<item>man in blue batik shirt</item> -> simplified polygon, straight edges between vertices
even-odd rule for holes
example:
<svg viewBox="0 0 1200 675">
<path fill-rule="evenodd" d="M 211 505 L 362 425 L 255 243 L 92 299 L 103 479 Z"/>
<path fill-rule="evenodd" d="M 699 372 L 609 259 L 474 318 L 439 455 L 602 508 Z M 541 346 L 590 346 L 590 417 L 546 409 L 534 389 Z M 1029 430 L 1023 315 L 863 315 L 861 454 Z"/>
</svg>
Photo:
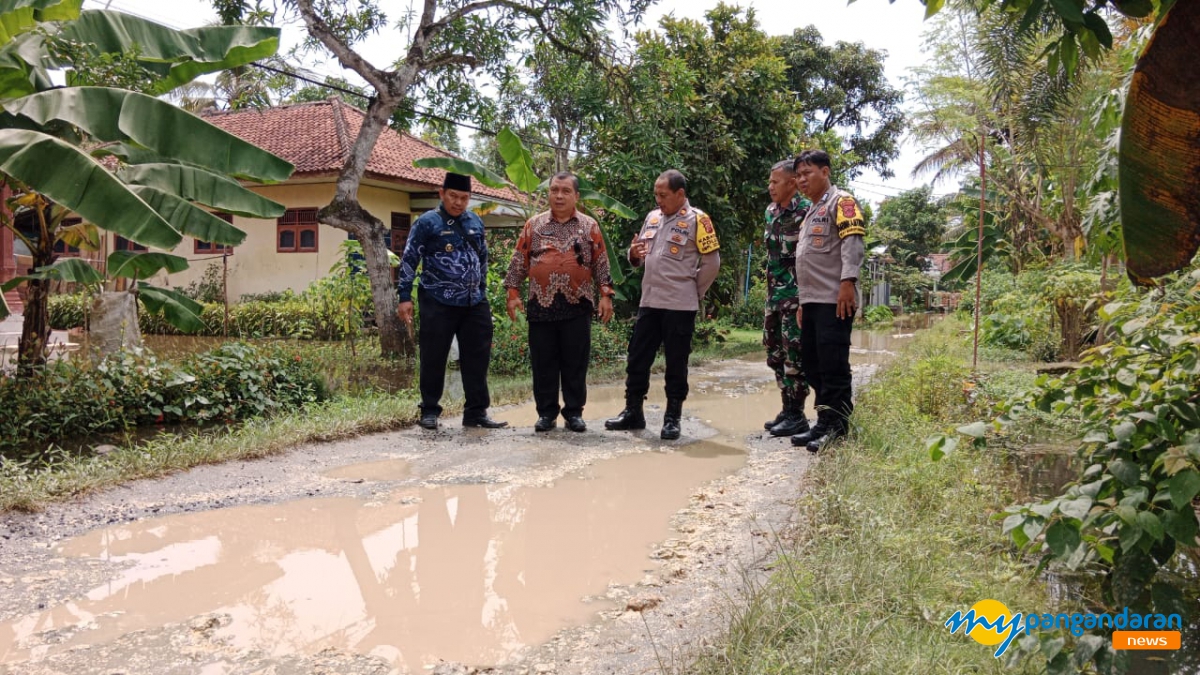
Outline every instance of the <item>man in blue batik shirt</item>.
<svg viewBox="0 0 1200 675">
<path fill-rule="evenodd" d="M 402 257 L 398 287 L 399 297 L 398 317 L 410 327 L 413 320 L 412 288 L 418 264 L 422 266 L 418 298 L 421 310 L 421 323 L 418 344 L 420 355 L 419 387 L 421 396 L 421 427 L 436 430 L 441 412 L 440 399 L 443 393 L 447 360 L 452 342 L 457 336 L 465 400 L 462 426 L 494 429 L 508 425 L 489 418 L 487 412 L 490 402 L 487 378 L 493 334 L 492 316 L 486 297 L 488 255 L 483 223 L 477 215 L 467 209 L 470 199 L 471 182 L 469 176 L 447 173 L 439 194 L 441 201 L 439 208 L 421 215 L 413 225 Z"/>
</svg>

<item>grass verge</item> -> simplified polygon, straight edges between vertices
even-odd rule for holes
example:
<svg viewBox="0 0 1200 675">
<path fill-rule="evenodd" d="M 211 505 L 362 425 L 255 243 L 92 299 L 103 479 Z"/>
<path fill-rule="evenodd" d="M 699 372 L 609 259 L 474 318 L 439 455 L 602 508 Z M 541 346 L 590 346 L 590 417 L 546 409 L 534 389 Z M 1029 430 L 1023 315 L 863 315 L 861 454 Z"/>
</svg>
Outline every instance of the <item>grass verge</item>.
<svg viewBox="0 0 1200 675">
<path fill-rule="evenodd" d="M 1031 673 L 1043 670 L 1028 661 L 1008 670 L 992 650 L 942 626 L 951 613 L 986 598 L 1000 598 L 1016 611 L 1050 606 L 1044 586 L 1031 581 L 1030 566 L 1016 554 L 991 516 L 1012 502 L 1018 486 L 1012 469 L 999 455 L 962 450 L 934 463 L 925 449 L 924 437 L 971 417 L 963 385 L 969 373 L 970 351 L 955 334 L 955 322 L 948 320 L 923 333 L 860 394 L 855 415 L 857 431 L 853 440 L 832 450 L 810 472 L 811 488 L 800 503 L 802 527 L 794 543 L 784 543 L 772 574 L 765 582 L 751 583 L 733 611 L 725 643 L 700 657 L 688 670 L 699 675 L 769 673 Z M 995 379 L 1007 387 L 1023 375 L 1009 371 Z"/>
<path fill-rule="evenodd" d="M 414 389 L 404 389 L 392 395 L 362 387 L 386 382 L 377 374 L 396 365 L 378 358 L 377 343 L 358 344 L 357 355 L 352 357 L 347 346 L 327 342 L 296 348 L 330 378 L 341 394 L 332 400 L 268 418 L 255 419 L 220 431 L 179 435 L 166 434 L 101 455 L 81 455 L 53 449 L 30 462 L 0 462 L 0 512 L 14 510 L 35 511 L 54 501 L 69 499 L 132 480 L 154 478 L 206 464 L 268 456 L 305 443 L 337 440 L 408 426 L 416 421 L 418 397 Z M 761 348 L 753 331 L 733 331 L 726 341 L 696 350 L 692 355 L 692 364 L 741 356 Z M 489 382 L 495 406 L 521 402 L 530 397 L 530 375 L 492 376 Z M 593 385 L 623 378 L 624 364 L 610 363 L 592 367 L 589 380 Z M 447 400 L 445 417 L 461 412 L 461 400 Z M 662 368 L 661 356 L 655 364 L 656 372 Z M 373 370 L 376 379 L 367 379 Z"/>
</svg>

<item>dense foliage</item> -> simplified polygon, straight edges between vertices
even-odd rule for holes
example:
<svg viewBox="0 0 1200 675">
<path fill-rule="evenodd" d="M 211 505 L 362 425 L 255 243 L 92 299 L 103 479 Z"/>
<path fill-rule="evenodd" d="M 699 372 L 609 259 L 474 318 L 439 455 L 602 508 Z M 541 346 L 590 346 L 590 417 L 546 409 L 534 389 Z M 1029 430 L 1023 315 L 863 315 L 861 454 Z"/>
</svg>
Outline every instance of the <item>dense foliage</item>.
<svg viewBox="0 0 1200 675">
<path fill-rule="evenodd" d="M 278 351 L 234 342 L 174 363 L 162 362 L 146 351 L 120 352 L 93 364 L 85 360 L 62 360 L 49 364 L 28 378 L 0 378 L 0 440 L 0 458 L 18 459 L 23 451 L 33 451 L 74 438 L 94 441 L 96 435 L 156 424 L 230 422 L 289 409 L 327 397 L 326 385 L 307 363 Z"/>
</svg>

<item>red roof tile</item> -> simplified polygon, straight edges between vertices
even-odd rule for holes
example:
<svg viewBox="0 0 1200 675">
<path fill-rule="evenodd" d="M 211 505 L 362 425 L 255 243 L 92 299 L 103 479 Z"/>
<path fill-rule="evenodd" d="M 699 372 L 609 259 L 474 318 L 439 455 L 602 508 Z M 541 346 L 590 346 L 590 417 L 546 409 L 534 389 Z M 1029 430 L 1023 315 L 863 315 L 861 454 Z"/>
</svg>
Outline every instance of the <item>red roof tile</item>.
<svg viewBox="0 0 1200 675">
<path fill-rule="evenodd" d="M 204 118 L 211 123 L 294 164 L 296 168 L 294 175 L 335 173 L 342 169 L 365 116 L 363 111 L 336 98 L 324 101 L 281 106 L 263 109 L 205 113 Z M 389 128 L 380 135 L 366 169 L 366 176 L 386 180 L 398 180 L 433 188 L 441 187 L 444 174 L 442 170 L 413 167 L 412 160 L 428 157 L 452 157 L 456 156 L 409 134 L 398 132 Z M 485 186 L 472 178 L 472 192 L 480 196 L 517 202 L 524 201 L 518 193 L 510 189 L 496 189 Z"/>
</svg>

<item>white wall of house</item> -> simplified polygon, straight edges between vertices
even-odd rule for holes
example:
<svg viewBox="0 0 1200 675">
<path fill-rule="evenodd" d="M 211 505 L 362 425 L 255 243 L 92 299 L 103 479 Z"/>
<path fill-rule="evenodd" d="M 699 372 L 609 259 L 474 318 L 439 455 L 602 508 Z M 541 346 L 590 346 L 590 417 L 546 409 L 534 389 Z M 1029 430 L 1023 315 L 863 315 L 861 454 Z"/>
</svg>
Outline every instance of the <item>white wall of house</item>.
<svg viewBox="0 0 1200 675">
<path fill-rule="evenodd" d="M 290 289 L 300 293 L 314 281 L 326 275 L 339 258 L 339 247 L 347 238 L 347 232 L 324 225 L 318 225 L 317 252 L 277 252 L 277 219 L 256 219 L 234 216 L 233 223 L 247 233 L 246 240 L 228 256 L 228 294 L 230 301 L 237 301 L 242 295 Z M 334 182 L 253 186 L 254 191 L 289 208 L 320 208 L 329 204 L 335 193 Z M 360 204 L 390 227 L 392 212 L 410 213 L 409 194 L 400 190 L 363 184 L 359 192 Z M 191 261 L 190 269 L 159 281 L 169 286 L 185 287 L 203 277 L 206 268 L 211 265 L 222 266 L 222 260 L 210 253 L 195 253 L 193 238 L 185 237 L 183 242 L 172 252 Z"/>
</svg>

